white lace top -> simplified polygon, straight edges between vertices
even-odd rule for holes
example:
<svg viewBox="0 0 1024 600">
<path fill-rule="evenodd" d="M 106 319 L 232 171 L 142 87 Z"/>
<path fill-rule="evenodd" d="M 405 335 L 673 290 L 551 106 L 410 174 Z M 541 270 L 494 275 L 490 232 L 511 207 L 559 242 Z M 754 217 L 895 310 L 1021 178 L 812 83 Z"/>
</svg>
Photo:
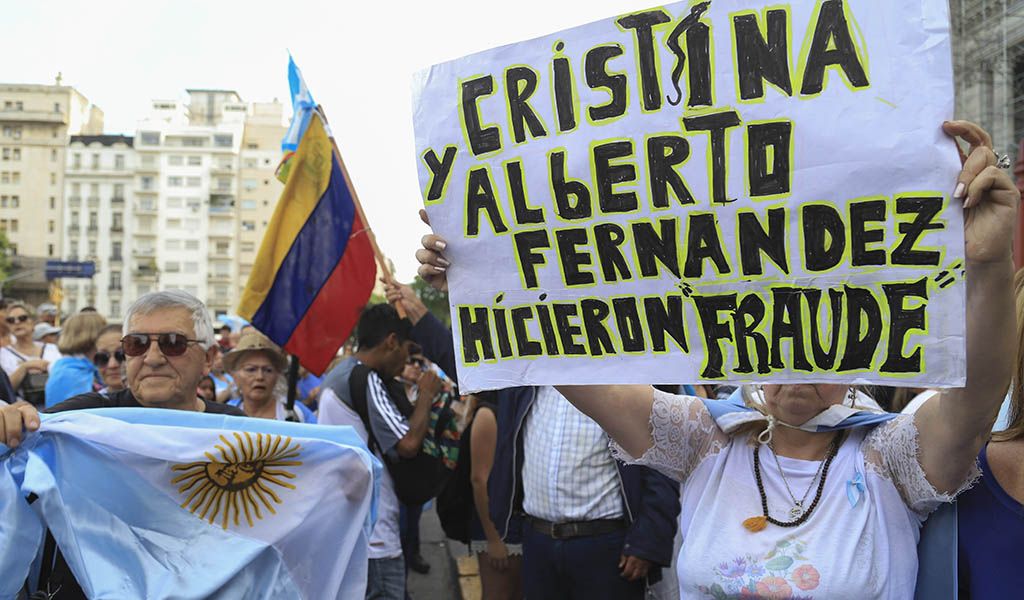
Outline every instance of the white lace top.
<svg viewBox="0 0 1024 600">
<path fill-rule="evenodd" d="M 700 399 L 655 392 L 651 423 L 654 445 L 636 461 L 615 444 L 612 450 L 624 461 L 647 465 L 683 483 L 680 529 L 684 541 L 677 564 L 682 598 L 895 598 L 913 598 L 917 569 L 917 545 L 921 523 L 940 503 L 951 501 L 954 495 L 942 495 L 929 484 L 918 461 L 917 432 L 912 416 L 902 416 L 870 430 L 853 429 L 833 459 L 819 503 L 808 520 L 798 527 L 784 528 L 769 524 L 765 530 L 753 534 L 741 525 L 746 518 L 763 515 L 753 471 L 753 445 L 746 436 L 730 438 L 718 428 Z M 771 516 L 781 521 L 791 521 L 788 510 L 793 505 L 771 452 L 763 446 L 759 462 Z M 820 463 L 778 457 L 792 491 L 800 497 L 813 481 Z M 812 501 L 816 489 L 811 489 L 806 504 Z"/>
</svg>

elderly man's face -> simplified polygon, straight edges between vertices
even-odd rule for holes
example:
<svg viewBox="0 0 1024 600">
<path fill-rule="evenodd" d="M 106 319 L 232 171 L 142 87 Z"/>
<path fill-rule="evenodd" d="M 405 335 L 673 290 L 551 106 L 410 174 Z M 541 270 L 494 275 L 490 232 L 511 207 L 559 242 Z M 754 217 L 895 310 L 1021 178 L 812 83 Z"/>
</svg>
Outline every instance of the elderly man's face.
<svg viewBox="0 0 1024 600">
<path fill-rule="evenodd" d="M 205 351 L 198 344 L 190 343 L 182 356 L 164 356 L 154 338 L 145 354 L 126 358 L 127 383 L 134 396 L 143 406 L 169 408 L 190 408 L 196 397 L 196 390 L 200 379 L 209 372 L 211 364 L 211 353 Z M 175 333 L 183 335 L 190 339 L 196 338 L 191 314 L 185 309 L 172 308 L 155 311 L 149 314 L 133 316 L 129 324 L 128 333 Z"/>
</svg>

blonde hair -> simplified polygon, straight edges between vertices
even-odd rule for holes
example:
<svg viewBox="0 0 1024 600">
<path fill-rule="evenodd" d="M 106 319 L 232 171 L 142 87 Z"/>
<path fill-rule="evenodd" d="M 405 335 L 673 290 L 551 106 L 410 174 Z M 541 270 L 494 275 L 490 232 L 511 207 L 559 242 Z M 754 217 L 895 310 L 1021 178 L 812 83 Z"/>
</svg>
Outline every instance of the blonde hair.
<svg viewBox="0 0 1024 600">
<path fill-rule="evenodd" d="M 97 340 L 107 324 L 106 318 L 97 313 L 90 312 L 73 315 L 65 322 L 60 335 L 57 346 L 61 353 L 66 355 L 85 354 L 94 350 Z"/>
<path fill-rule="evenodd" d="M 34 310 L 31 306 L 26 304 L 22 302 L 14 302 L 7 304 L 6 311 L 9 316 L 11 310 L 18 309 L 19 308 L 23 310 L 27 313 L 29 317 L 35 320 L 36 314 Z"/>
<path fill-rule="evenodd" d="M 1009 412 L 1008 425 L 1005 430 L 993 433 L 992 437 L 993 441 L 1012 441 L 1017 439 L 1024 438 L 1024 411 L 1022 405 L 1024 401 L 1024 268 L 1016 272 L 1014 280 L 1017 322 L 1017 347 L 1016 362 L 1010 390 L 1011 399 Z"/>
</svg>

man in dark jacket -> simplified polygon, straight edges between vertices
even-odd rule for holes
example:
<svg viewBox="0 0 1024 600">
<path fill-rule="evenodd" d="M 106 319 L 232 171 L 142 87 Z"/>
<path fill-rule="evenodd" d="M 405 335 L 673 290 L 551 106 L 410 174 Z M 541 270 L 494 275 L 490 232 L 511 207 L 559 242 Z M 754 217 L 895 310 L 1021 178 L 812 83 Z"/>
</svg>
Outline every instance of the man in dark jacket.
<svg viewBox="0 0 1024 600">
<path fill-rule="evenodd" d="M 660 580 L 660 568 L 671 564 L 679 504 L 679 488 L 673 481 L 646 467 L 626 466 L 612 458 L 605 433 L 591 420 L 574 408 L 552 387 L 517 387 L 498 392 L 498 441 L 488 485 L 491 518 L 506 542 L 523 541 L 523 586 L 527 597 L 544 599 L 643 598 L 645 585 Z M 425 354 L 450 375 L 456 374 L 452 334 L 418 302 L 410 288 L 403 286 L 389 290 L 389 299 L 400 299 L 413 325 L 411 338 L 422 346 Z"/>
</svg>

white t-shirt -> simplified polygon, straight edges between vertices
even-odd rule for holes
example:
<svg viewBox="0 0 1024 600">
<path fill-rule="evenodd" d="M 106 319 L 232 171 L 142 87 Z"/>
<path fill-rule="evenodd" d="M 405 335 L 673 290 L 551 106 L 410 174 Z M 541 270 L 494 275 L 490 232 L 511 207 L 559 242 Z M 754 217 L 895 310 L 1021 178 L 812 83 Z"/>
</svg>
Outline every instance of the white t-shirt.
<svg viewBox="0 0 1024 600">
<path fill-rule="evenodd" d="M 922 520 L 941 503 L 953 498 L 939 493 L 929 484 L 918 461 L 917 432 L 912 416 L 901 416 L 873 429 L 851 429 L 830 467 L 819 503 L 805 524 L 788 529 L 771 524 L 756 534 L 742 527 L 743 520 L 763 514 L 753 471 L 753 446 L 745 436 L 730 438 L 717 427 L 703 403 L 697 398 L 671 395 L 656 391 L 651 421 L 654 446 L 638 461 L 684 483 L 681 500 L 680 529 L 684 540 L 677 564 L 681 598 L 754 597 L 852 599 L 872 598 L 913 599 L 917 572 L 917 544 Z M 771 517 L 787 522 L 792 504 L 769 448 L 761 447 L 760 465 Z M 778 458 L 794 493 L 802 495 L 812 482 L 820 462 Z M 807 505 L 812 501 L 817 487 L 808 494 Z M 615 452 L 628 459 L 623 450 L 614 445 Z"/>
<path fill-rule="evenodd" d="M 42 344 L 35 341 L 36 349 L 31 355 L 23 354 L 14 349 L 13 346 L 7 346 L 0 348 L 0 366 L 5 372 L 10 377 L 23 361 L 36 360 L 41 358 L 50 362 L 50 366 L 63 356 L 55 344 L 50 343 L 45 345 L 45 351 Z"/>
<path fill-rule="evenodd" d="M 376 523 L 370 538 L 368 557 L 372 559 L 393 558 L 402 556 L 399 524 L 399 505 L 392 480 L 385 466 L 382 471 Z M 351 425 L 364 441 L 368 442 L 368 433 L 358 414 L 343 403 L 331 389 L 324 387 L 321 392 L 319 402 L 318 423 L 322 425 Z M 383 461 L 382 457 L 376 452 L 377 457 Z"/>
</svg>

